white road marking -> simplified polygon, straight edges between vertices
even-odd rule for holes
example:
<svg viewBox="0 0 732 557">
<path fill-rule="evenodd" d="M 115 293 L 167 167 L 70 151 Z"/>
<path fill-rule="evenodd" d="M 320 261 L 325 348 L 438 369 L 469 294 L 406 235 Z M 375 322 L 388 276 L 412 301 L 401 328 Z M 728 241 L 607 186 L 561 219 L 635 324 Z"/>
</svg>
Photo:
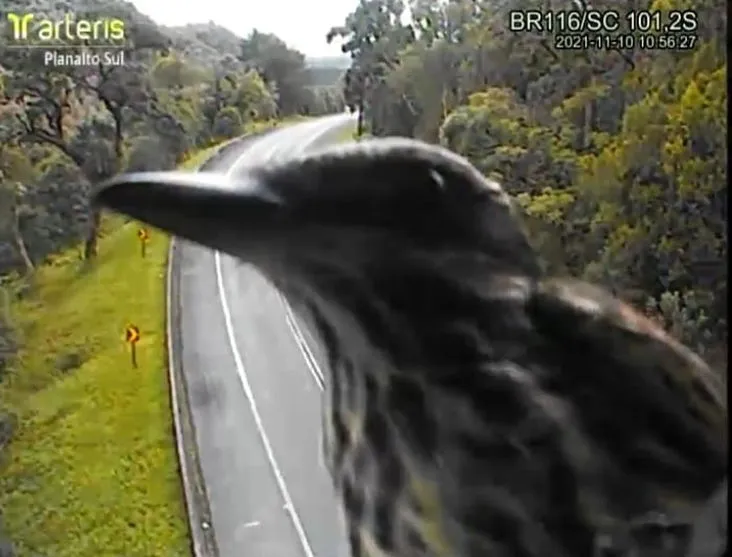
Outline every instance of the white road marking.
<svg viewBox="0 0 732 557">
<path fill-rule="evenodd" d="M 307 367 L 320 390 L 324 390 L 325 377 L 316 360 L 296 320 L 296 317 L 289 303 L 281 293 L 279 295 L 285 311 L 286 322 L 303 356 Z"/>
<path fill-rule="evenodd" d="M 307 367 L 310 373 L 320 390 L 324 390 L 325 379 L 324 374 L 319 365 L 301 330 L 296 317 L 287 299 L 280 292 L 279 294 L 285 310 L 285 314 L 286 322 L 300 350 Z M 326 126 L 324 130 L 311 138 L 309 142 L 300 147 L 299 153 L 303 151 L 311 144 L 330 131 L 330 127 Z"/>
<path fill-rule="evenodd" d="M 282 473 L 275 457 L 258 409 L 253 391 L 249 382 L 243 362 L 235 337 L 233 324 L 224 284 L 221 263 L 221 254 L 217 251 L 215 255 L 215 267 L 218 291 L 225 322 L 225 326 L 236 369 L 249 404 L 260 438 L 280 492 L 285 503 L 284 507 L 288 512 L 293 524 L 301 546 L 306 557 L 315 557 L 301 521 L 292 503 L 291 497 Z M 230 168 L 227 174 L 231 177 L 239 166 L 236 161 Z M 247 149 L 240 159 L 249 154 Z M 267 155 L 270 156 L 275 147 L 275 145 Z"/>
<path fill-rule="evenodd" d="M 325 383 L 325 377 L 300 327 L 295 314 L 285 296 L 278 292 L 280 298 L 284 306 L 286 323 L 291 332 L 302 355 L 309 372 L 319 389 L 323 392 Z M 302 127 L 301 135 L 308 137 L 308 142 L 301 142 L 299 149 L 295 150 L 294 154 L 300 154 L 313 143 L 332 130 L 331 125 L 326 125 L 322 122 L 317 122 Z M 276 152 L 277 148 L 276 144 L 267 153 L 266 158 L 270 158 Z M 321 131 L 313 136 L 311 130 L 313 128 L 322 128 Z M 231 172 L 240 167 L 237 161 L 232 166 Z"/>
<path fill-rule="evenodd" d="M 258 526 L 261 524 L 259 521 L 252 521 L 242 525 L 243 528 L 250 528 Z"/>
<path fill-rule="evenodd" d="M 280 469 L 275 458 L 271 445 L 265 430 L 258 410 L 253 392 L 249 383 L 243 363 L 235 338 L 231 315 L 226 296 L 221 269 L 221 261 L 219 252 L 215 252 L 215 263 L 218 291 L 224 316 L 227 335 L 234 359 L 234 362 L 246 396 L 248 400 L 255 423 L 269 462 L 272 469 L 280 492 L 286 503 L 290 508 L 289 514 L 306 557 L 315 557 L 299 517 L 292 504 L 290 495 Z"/>
<path fill-rule="evenodd" d="M 224 284 L 221 261 L 221 253 L 217 251 L 214 256 L 218 291 L 225 322 L 225 326 L 236 369 L 249 404 L 259 435 L 282 497 L 285 502 L 284 508 L 288 513 L 292 521 L 305 556 L 311 557 L 315 556 L 301 521 L 295 509 L 284 478 L 278 464 L 258 410 L 254 394 L 248 379 L 241 355 L 235 337 L 233 323 Z M 310 372 L 321 390 L 323 390 L 324 377 L 295 319 L 289 304 L 284 297 L 281 297 L 285 306 L 288 324 Z M 303 126 L 301 134 L 303 138 L 308 137 L 309 141 L 302 143 L 296 152 L 301 152 L 327 132 L 331 130 L 331 126 L 319 121 L 315 126 Z M 278 149 L 276 138 L 279 133 L 276 132 L 259 140 L 258 150 L 266 146 L 270 146 L 266 153 L 265 160 L 272 158 Z M 227 175 L 231 177 L 240 167 L 245 165 L 244 158 L 252 153 L 248 148 L 243 155 L 231 165 Z M 316 129 L 323 127 L 322 131 L 313 136 L 311 131 L 312 127 Z"/>
</svg>

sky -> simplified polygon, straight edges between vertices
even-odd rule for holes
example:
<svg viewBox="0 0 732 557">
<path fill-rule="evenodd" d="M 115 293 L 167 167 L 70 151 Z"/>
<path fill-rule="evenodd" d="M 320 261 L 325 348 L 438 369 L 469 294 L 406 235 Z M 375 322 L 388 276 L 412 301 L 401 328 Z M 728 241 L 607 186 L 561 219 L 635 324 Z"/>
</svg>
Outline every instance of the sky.
<svg viewBox="0 0 732 557">
<path fill-rule="evenodd" d="M 275 34 L 290 46 L 309 56 L 336 56 L 341 54 L 338 42 L 327 45 L 325 37 L 330 28 L 344 23 L 346 16 L 357 6 L 358 0 L 154 0 L 131 0 L 137 9 L 161 25 L 183 25 L 187 23 L 204 23 L 211 21 L 226 28 L 243 37 L 255 28 L 261 31 Z"/>
</svg>

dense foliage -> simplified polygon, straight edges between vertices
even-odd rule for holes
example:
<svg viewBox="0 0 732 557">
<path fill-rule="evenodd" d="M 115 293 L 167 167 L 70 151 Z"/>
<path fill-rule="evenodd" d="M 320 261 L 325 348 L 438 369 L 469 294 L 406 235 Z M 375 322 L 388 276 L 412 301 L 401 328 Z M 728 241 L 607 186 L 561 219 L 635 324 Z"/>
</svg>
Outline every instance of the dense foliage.
<svg viewBox="0 0 732 557">
<path fill-rule="evenodd" d="M 12 48 L 7 21 L 0 22 L 0 267 L 0 383 L 18 351 L 19 336 L 9 312 L 10 304 L 32 287 L 37 266 L 62 249 L 79 244 L 79 256 L 91 263 L 96 255 L 102 221 L 99 212 L 89 202 L 92 185 L 123 170 L 172 169 L 191 152 L 297 114 L 319 115 L 345 109 L 338 81 L 344 71 L 329 63 L 323 68 L 312 68 L 306 58 L 276 37 L 255 31 L 244 40 L 213 24 L 166 28 L 158 26 L 128 3 L 115 0 L 78 0 L 46 1 L 4 0 L 3 10 L 40 13 L 56 21 L 71 13 L 75 19 L 121 18 L 127 30 L 124 47 L 124 66 L 55 66 L 45 64 L 41 50 Z M 12 436 L 16 418 L 0 406 L 0 451 Z M 0 556 L 7 550 L 0 536 Z"/>
<path fill-rule="evenodd" d="M 39 260 L 85 235 L 84 257 L 93 257 L 99 217 L 87 206 L 89 185 L 124 169 L 170 168 L 190 150 L 241 134 L 249 124 L 297 114 L 322 114 L 344 109 L 337 82 L 340 76 L 330 71 L 331 83 L 324 83 L 322 74 L 315 85 L 305 57 L 274 36 L 255 31 L 244 40 L 213 24 L 168 28 L 159 27 L 129 4 L 112 0 L 79 0 L 36 7 L 61 20 L 66 12 L 91 19 L 116 16 L 126 22 L 125 65 L 120 67 L 56 67 L 44 64 L 39 51 L 9 48 L 9 41 L 0 40 L 0 78 L 0 275 L 13 270 L 30 271 Z"/>
<path fill-rule="evenodd" d="M 524 208 L 531 231 L 549 271 L 597 281 L 647 311 L 712 362 L 726 369 L 727 301 L 727 180 L 726 5 L 722 0 L 640 0 L 622 3 L 605 0 L 592 0 L 594 10 L 657 9 L 667 18 L 670 10 L 694 10 L 698 24 L 693 50 L 606 50 L 556 50 L 554 34 L 518 33 L 508 30 L 509 10 L 589 10 L 582 1 L 542 0 L 411 0 L 406 7 L 401 0 L 362 0 L 353 13 L 329 34 L 328 40 L 339 40 L 352 60 L 343 88 L 348 105 L 361 110 L 363 128 L 374 136 L 401 135 L 441 143 L 467 157 L 486 174 L 496 175 Z"/>
</svg>

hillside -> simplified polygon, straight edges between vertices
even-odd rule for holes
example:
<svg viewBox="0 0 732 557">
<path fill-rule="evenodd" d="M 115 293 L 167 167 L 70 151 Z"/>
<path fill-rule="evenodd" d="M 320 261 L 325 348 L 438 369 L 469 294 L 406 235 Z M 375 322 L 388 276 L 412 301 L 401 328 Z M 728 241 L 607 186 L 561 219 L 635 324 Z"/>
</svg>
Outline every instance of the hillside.
<svg viewBox="0 0 732 557">
<path fill-rule="evenodd" d="M 172 50 L 188 63 L 208 70 L 222 67 L 230 71 L 240 71 L 245 65 L 238 59 L 241 54 L 241 43 L 243 39 L 228 29 L 211 21 L 204 23 L 193 23 L 181 26 L 171 26 L 159 25 L 129 2 L 122 0 L 6 0 L 3 4 L 3 11 L 30 11 L 47 16 L 52 19 L 62 19 L 65 14 L 71 12 L 77 14 L 87 10 L 103 10 L 105 14 L 121 16 L 138 34 L 144 27 L 147 37 L 150 33 L 163 37 L 163 41 L 168 43 Z M 306 58 L 309 86 L 331 86 L 337 83 L 350 62 L 348 56 L 331 56 Z M 3 20 L 0 24 L 7 29 L 7 23 Z"/>
<path fill-rule="evenodd" d="M 12 449 L 4 453 L 0 478 L 0 510 L 2 514 L 0 556 L 49 555 L 68 557 L 97 556 L 101 549 L 118 556 L 133 550 L 138 554 L 160 557 L 173 554 L 183 557 L 192 554 L 173 438 L 164 337 L 164 290 L 160 284 L 167 265 L 168 237 L 152 233 L 145 260 L 140 259 L 136 225 L 111 217 L 99 242 L 104 256 L 94 267 L 86 267 L 73 248 L 55 256 L 35 272 L 33 288 L 21 297 L 10 297 L 4 311 L 11 315 L 22 345 L 5 372 L 10 381 L 0 381 L 0 450 L 12 435 Z M 136 369 L 132 369 L 121 332 L 132 321 L 143 330 Z M 182 168 L 194 169 L 212 153 L 205 149 L 189 159 Z M 19 282 L 9 282 L 9 290 L 25 287 Z M 135 280 L 127 279 L 131 264 L 135 269 Z M 96 523 L 81 517 L 103 517 Z M 136 524 L 144 523 L 144 536 Z M 13 550 L 5 537 L 10 534 Z"/>
<path fill-rule="evenodd" d="M 189 24 L 182 26 L 161 26 L 162 30 L 171 38 L 173 48 L 189 61 L 203 67 L 210 68 L 221 64 L 222 59 L 226 59 L 235 67 L 242 65 L 236 58 L 241 54 L 241 38 L 229 30 L 212 22 L 204 23 Z"/>
<path fill-rule="evenodd" d="M 308 69 L 308 79 L 312 87 L 329 87 L 337 85 L 344 74 L 345 70 L 329 67 L 310 66 Z"/>
<path fill-rule="evenodd" d="M 330 56 L 326 57 L 307 57 L 306 62 L 307 66 L 313 68 L 334 69 L 344 71 L 349 67 L 351 62 L 349 56 Z"/>
<path fill-rule="evenodd" d="M 306 57 L 306 65 L 308 69 L 310 84 L 315 87 L 330 87 L 338 84 L 350 64 L 350 58 L 346 56 L 332 56 L 328 57 Z"/>
<path fill-rule="evenodd" d="M 75 249 L 55 257 L 53 262 L 38 269 L 33 293 L 22 300 L 13 300 L 10 307 L 24 344 L 8 373 L 12 380 L 0 383 L 0 418 L 11 415 L 19 422 L 9 451 L 4 451 L 0 481 L 0 504 L 4 533 L 14 541 L 15 555 L 52 555 L 56 557 L 91 557 L 103 554 L 102 548 L 110 555 L 134 554 L 161 557 L 172 554 L 190 556 L 185 509 L 177 469 L 167 385 L 163 321 L 164 293 L 160 278 L 165 271 L 167 240 L 161 233 L 153 236 L 146 261 L 140 261 L 135 225 L 131 223 L 102 237 L 99 245 L 105 256 L 99 265 L 83 273 Z M 138 369 L 133 371 L 121 334 L 132 319 L 144 332 L 145 343 L 139 347 Z M 131 265 L 135 270 L 135 281 L 126 279 Z M 135 523 L 145 524 L 142 536 Z"/>
<path fill-rule="evenodd" d="M 215 67 L 222 64 L 222 58 L 229 68 L 239 68 L 243 65 L 237 59 L 241 53 L 241 43 L 243 39 L 228 29 L 210 21 L 206 23 L 189 24 L 184 26 L 161 26 L 162 30 L 171 37 L 173 49 L 178 52 L 189 62 L 207 68 Z M 330 56 L 328 57 L 306 57 L 305 63 L 307 70 L 309 85 L 315 87 L 332 86 L 337 84 L 350 63 L 350 58 L 346 56 Z"/>
<path fill-rule="evenodd" d="M 66 13 L 80 14 L 87 10 L 92 10 L 109 15 L 119 15 L 137 33 L 143 27 L 152 29 L 166 38 L 172 48 L 190 63 L 206 68 L 222 66 L 223 60 L 227 59 L 226 64 L 233 68 L 242 66 L 236 59 L 240 52 L 241 38 L 225 28 L 211 22 L 181 26 L 167 26 L 159 25 L 129 2 L 121 0 L 3 0 L 3 11 L 25 11 L 41 14 L 55 20 L 61 20 Z M 3 18 L 2 25 L 7 26 Z"/>
<path fill-rule="evenodd" d="M 129 21 L 135 26 L 153 27 L 158 28 L 157 24 L 149 17 L 141 12 L 130 2 L 123 0 L 3 0 L 1 13 L 18 11 L 47 16 L 49 19 L 60 20 L 68 13 L 80 15 L 87 11 L 102 13 L 109 17 L 116 15 L 122 17 L 125 21 Z M 1 24 L 6 25 L 4 16 Z"/>
</svg>

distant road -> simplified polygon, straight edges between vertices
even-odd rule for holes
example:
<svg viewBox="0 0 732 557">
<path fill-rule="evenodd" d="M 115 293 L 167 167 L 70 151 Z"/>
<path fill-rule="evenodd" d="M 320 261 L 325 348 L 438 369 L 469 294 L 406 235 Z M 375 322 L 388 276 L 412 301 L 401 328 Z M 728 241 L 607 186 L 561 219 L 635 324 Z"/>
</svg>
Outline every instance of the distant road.
<svg viewBox="0 0 732 557">
<path fill-rule="evenodd" d="M 220 557 L 347 557 L 349 553 L 335 495 L 320 456 L 322 356 L 309 333 L 294 319 L 287 305 L 275 289 L 251 266 L 183 241 L 177 247 L 181 307 L 182 371 L 186 381 L 202 475 L 210 506 L 212 526 Z M 344 128 L 353 125 L 352 115 L 335 115 L 281 129 L 243 146 L 240 153 L 222 158 L 220 170 L 235 174 L 248 164 L 287 157 L 315 145 L 333 140 Z"/>
</svg>

